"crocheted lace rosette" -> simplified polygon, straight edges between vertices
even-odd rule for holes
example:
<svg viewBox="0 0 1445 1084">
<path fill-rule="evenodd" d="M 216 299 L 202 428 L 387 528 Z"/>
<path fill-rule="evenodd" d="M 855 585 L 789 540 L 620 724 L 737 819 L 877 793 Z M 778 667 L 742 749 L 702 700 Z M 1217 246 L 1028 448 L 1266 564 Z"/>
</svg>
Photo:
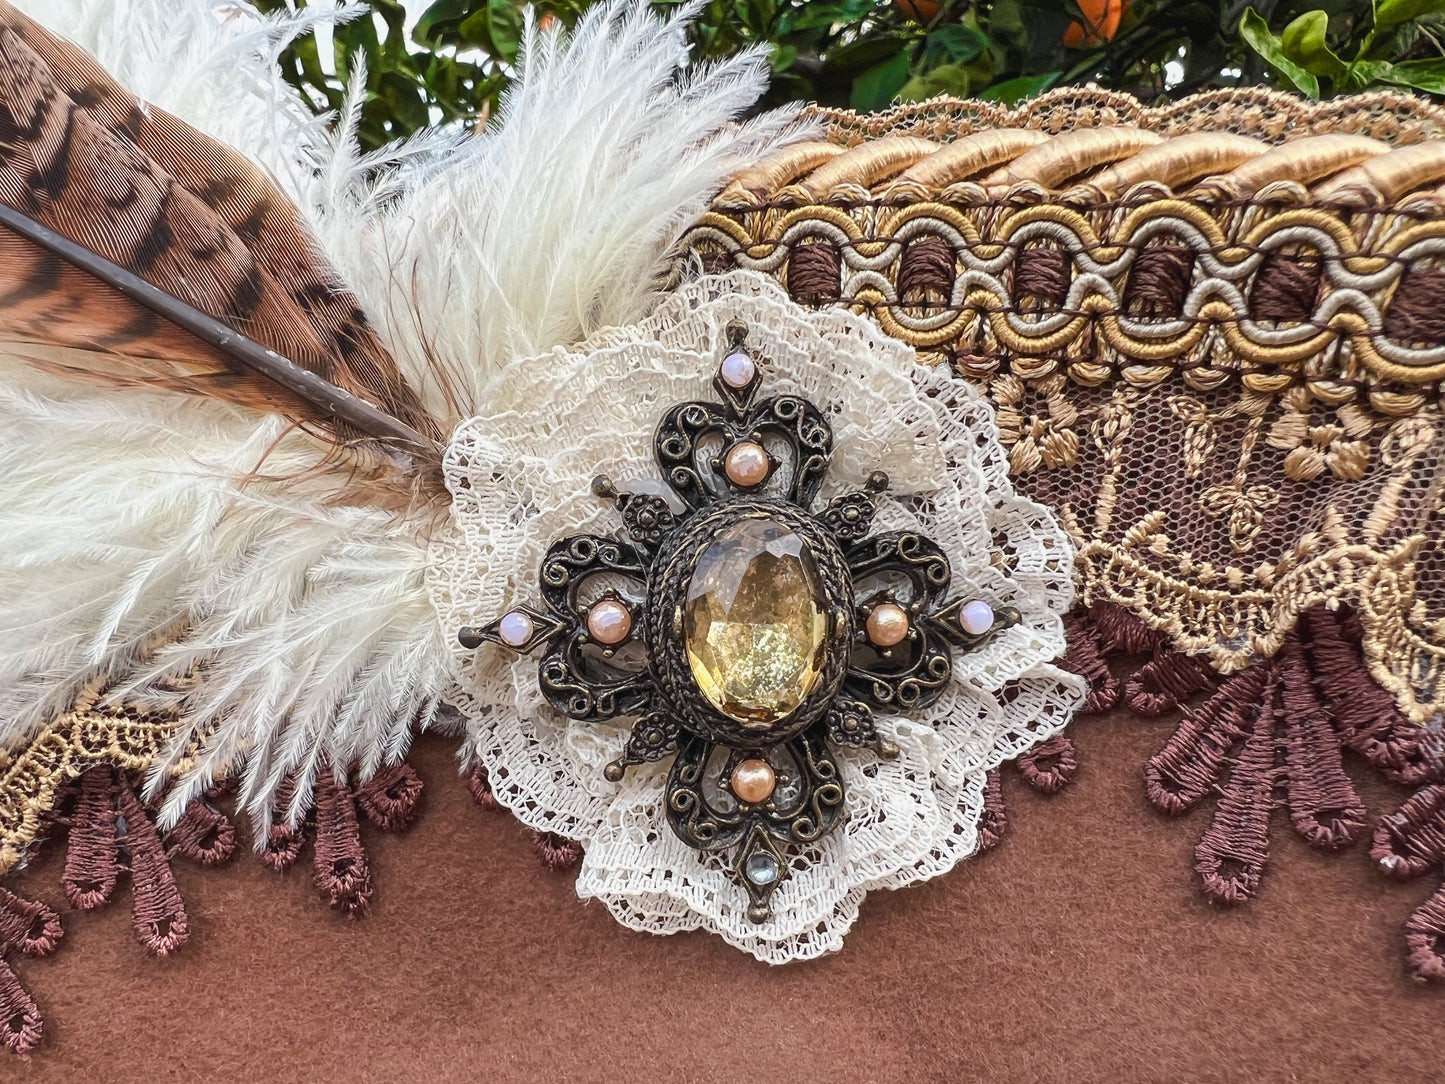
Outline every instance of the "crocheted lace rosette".
<svg viewBox="0 0 1445 1084">
<path fill-rule="evenodd" d="M 984 649 L 955 658 L 953 685 L 939 703 L 909 719 L 880 717 L 879 730 L 899 744 L 899 759 L 881 762 L 868 751 L 839 750 L 848 799 L 846 825 L 795 856 L 766 923 L 750 923 L 735 873 L 723 858 L 695 851 L 670 832 L 662 806 L 664 766 L 640 765 L 619 784 L 606 782 L 602 769 L 622 752 L 629 728 L 566 720 L 549 708 L 538 691 L 535 662 L 487 645 L 474 654 L 458 648 L 456 700 L 468 719 L 471 755 L 484 766 L 494 796 L 530 826 L 583 844 L 578 894 L 599 898 L 628 926 L 661 934 L 706 927 L 766 962 L 786 962 L 837 949 L 868 889 L 899 887 L 944 872 L 977 849 L 988 770 L 1057 733 L 1082 700 L 1083 682 L 1050 664 L 1064 648 L 1063 615 L 1072 600 L 1068 538 L 1047 509 L 1014 495 L 989 406 L 943 369 L 916 366 L 910 350 L 846 311 L 804 312 L 763 275 L 737 273 L 686 285 L 639 326 L 606 333 L 578 349 L 518 362 L 501 376 L 488 401 L 513 408 L 462 424 L 446 455 L 447 482 L 455 498 L 454 530 L 434 544 L 433 599 L 444 624 L 456 628 L 528 596 L 547 543 L 568 532 L 616 530 L 618 514 L 588 491 L 598 473 L 636 490 L 654 475 L 651 440 L 658 417 L 674 403 L 704 396 L 728 344 L 727 324 L 740 320 L 770 389 L 804 395 L 826 413 L 835 432 L 835 455 L 823 501 L 883 469 L 893 482 L 885 529 L 921 529 L 945 548 L 960 588 L 1020 609 L 1024 619 Z"/>
</svg>

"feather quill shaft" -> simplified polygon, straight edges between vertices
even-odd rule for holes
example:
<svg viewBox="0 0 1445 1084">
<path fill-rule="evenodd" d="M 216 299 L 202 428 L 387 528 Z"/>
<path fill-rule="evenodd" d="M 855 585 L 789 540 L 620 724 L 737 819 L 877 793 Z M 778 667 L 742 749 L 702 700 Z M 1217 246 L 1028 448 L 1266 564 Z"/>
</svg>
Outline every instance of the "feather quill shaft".
<svg viewBox="0 0 1445 1084">
<path fill-rule="evenodd" d="M 159 289 L 137 275 L 88 250 L 11 207 L 0 202 L 0 225 L 78 268 L 231 357 L 276 382 L 331 417 L 373 437 L 435 455 L 438 447 L 433 441 L 364 400 L 336 386 L 206 314 Z"/>
</svg>

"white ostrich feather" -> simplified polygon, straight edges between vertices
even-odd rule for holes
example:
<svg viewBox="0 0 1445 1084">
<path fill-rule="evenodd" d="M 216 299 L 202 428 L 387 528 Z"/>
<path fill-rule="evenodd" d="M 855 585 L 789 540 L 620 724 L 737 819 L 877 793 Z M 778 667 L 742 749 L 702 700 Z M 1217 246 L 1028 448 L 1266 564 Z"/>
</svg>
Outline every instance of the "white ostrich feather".
<svg viewBox="0 0 1445 1084">
<path fill-rule="evenodd" d="M 177 711 L 182 724 L 149 776 L 150 796 L 167 792 L 161 821 L 167 826 L 213 778 L 240 772 L 243 804 L 264 828 L 285 778 L 298 780 L 285 819 L 304 815 L 318 770 L 370 772 L 403 756 L 413 725 L 428 723 L 450 681 L 444 635 L 423 583 L 433 509 L 406 515 L 348 504 L 322 446 L 274 417 L 170 392 L 102 390 L 41 377 L 25 364 L 36 349 L 0 347 L 0 747 L 15 747 L 67 706 L 88 680 L 106 677 L 113 695 Z M 434 132 L 372 156 L 358 155 L 348 123 L 332 139 L 278 73 L 274 57 L 290 36 L 355 10 L 342 5 L 267 18 L 225 0 L 17 0 L 31 16 L 89 49 L 134 92 L 253 157 L 279 178 L 437 416 L 451 423 L 478 412 L 490 374 L 515 357 L 573 343 L 606 324 L 636 321 L 654 305 L 668 247 L 734 169 L 801 133 L 787 112 L 735 125 L 766 84 L 760 51 L 686 73 L 682 21 L 663 24 L 638 0 L 605 4 L 586 17 L 571 42 L 529 28 L 518 82 L 493 126 L 476 136 Z"/>
<path fill-rule="evenodd" d="M 664 255 L 732 173 L 778 146 L 809 133 L 790 108 L 737 124 L 767 86 L 766 51 L 754 48 L 722 62 L 686 69 L 685 24 L 702 6 L 695 1 L 666 23 L 634 0 L 611 0 L 590 10 L 571 35 L 527 27 L 517 75 L 492 124 L 439 162 L 428 148 L 408 157 L 409 170 L 377 176 L 367 160 L 338 156 L 311 209 L 325 248 L 382 329 L 384 339 L 433 412 L 454 424 L 484 408 L 482 390 L 499 367 L 512 360 L 579 341 L 602 327 L 633 323 L 652 310 L 666 269 Z M 453 395 L 435 378 L 443 373 Z"/>
<path fill-rule="evenodd" d="M 182 726 L 151 774 L 151 791 L 160 793 L 180 759 L 200 751 L 168 798 L 163 820 L 169 824 L 205 785 L 245 763 L 245 804 L 259 823 L 269 823 L 272 798 L 284 777 L 296 772 L 308 785 L 322 757 L 341 770 L 356 764 L 366 774 L 404 754 L 411 726 L 430 722 L 445 681 L 444 649 L 423 585 L 425 524 L 328 501 L 336 483 L 321 473 L 312 481 L 276 483 L 252 472 L 315 473 L 325 454 L 306 437 L 285 433 L 285 423 L 222 404 L 165 393 L 49 397 L 0 381 L 0 537 L 7 547 L 0 582 L 0 740 L 21 738 L 60 712 L 89 678 L 105 674 L 119 683 L 112 697 L 180 710 Z M 205 678 L 193 694 L 183 680 L 195 670 Z M 301 814 L 309 786 L 297 788 Z"/>
</svg>

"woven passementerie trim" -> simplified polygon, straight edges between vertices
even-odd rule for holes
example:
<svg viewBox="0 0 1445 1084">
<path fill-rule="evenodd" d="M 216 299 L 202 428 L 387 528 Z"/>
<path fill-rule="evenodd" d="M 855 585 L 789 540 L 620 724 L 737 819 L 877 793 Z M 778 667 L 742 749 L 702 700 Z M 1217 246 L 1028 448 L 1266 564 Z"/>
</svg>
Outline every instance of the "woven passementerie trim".
<svg viewBox="0 0 1445 1084">
<path fill-rule="evenodd" d="M 1008 111 L 990 104 L 937 101 L 870 118 L 823 111 L 833 143 L 795 146 L 737 176 L 684 241 L 692 258 L 713 272 L 738 265 L 772 274 L 804 305 L 844 305 L 987 389 L 1017 485 L 1058 509 L 1078 548 L 1081 601 L 1119 604 L 1189 654 L 1228 674 L 1277 652 L 1310 607 L 1348 603 L 1361 615 L 1365 661 L 1408 718 L 1423 723 L 1445 706 L 1440 660 L 1445 638 L 1445 564 L 1433 482 L 1445 452 L 1438 400 L 1445 371 L 1445 142 L 1441 108 L 1404 96 L 1380 93 L 1319 106 L 1267 91 L 1217 92 L 1155 110 L 1115 93 L 1067 90 Z M 1201 676 L 1182 657 L 1166 656 L 1145 676 L 1155 690 L 1130 699 L 1167 705 Z"/>
<path fill-rule="evenodd" d="M 1087 711 L 1107 711 L 1123 703 L 1145 714 L 1165 714 L 1194 701 L 1176 720 L 1176 730 L 1144 768 L 1145 791 L 1153 805 L 1168 816 L 1182 816 L 1215 799 L 1214 810 L 1193 854 L 1202 892 L 1214 903 L 1234 907 L 1258 895 L 1272 848 L 1272 811 L 1283 807 L 1296 834 L 1316 850 L 1336 852 L 1365 838 L 1366 809 L 1344 765 L 1346 753 L 1359 756 L 1390 782 L 1418 789 L 1401 806 L 1376 821 L 1371 852 L 1383 874 L 1399 880 L 1441 874 L 1445 842 L 1445 741 L 1438 718 L 1423 726 L 1406 719 L 1367 671 L 1360 648 L 1362 629 L 1356 613 L 1319 606 L 1307 610 L 1275 655 L 1223 678 L 1173 648 L 1166 637 L 1111 602 L 1095 602 L 1086 613 L 1071 617 L 1069 665 L 1090 679 Z M 1405 922 L 1406 962 L 1412 976 L 1423 981 L 1445 983 L 1445 891 L 1441 889 Z"/>
<path fill-rule="evenodd" d="M 1418 408 L 1445 375 L 1445 320 L 1433 302 L 1445 288 L 1445 274 L 1433 265 L 1445 252 L 1445 218 L 1421 222 L 1406 216 L 1363 216 L 1322 208 L 1282 208 L 1264 216 L 1158 197 L 1101 217 L 1050 203 L 1031 207 L 970 207 L 927 201 L 896 208 L 867 205 L 708 212 L 684 239 L 712 271 L 735 265 L 776 275 L 800 302 L 845 304 L 876 319 L 884 330 L 933 357 L 952 359 L 979 380 L 1006 368 L 1033 380 L 1059 373 L 1086 387 L 1118 381 L 1146 389 L 1180 374 L 1187 387 L 1208 391 L 1236 383 L 1257 394 L 1279 393 L 1307 372 L 1306 386 L 1323 403 L 1337 405 L 1364 393 L 1373 409 L 1399 416 Z"/>
</svg>

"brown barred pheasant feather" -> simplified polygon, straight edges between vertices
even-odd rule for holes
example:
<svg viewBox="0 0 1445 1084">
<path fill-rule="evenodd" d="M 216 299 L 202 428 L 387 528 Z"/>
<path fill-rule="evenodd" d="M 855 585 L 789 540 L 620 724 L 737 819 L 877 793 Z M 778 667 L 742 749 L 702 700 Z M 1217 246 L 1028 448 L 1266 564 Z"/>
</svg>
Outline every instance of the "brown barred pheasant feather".
<svg viewBox="0 0 1445 1084">
<path fill-rule="evenodd" d="M 372 330 L 358 304 L 302 228 L 296 207 L 254 163 L 162 110 L 143 106 L 83 51 L 50 33 L 0 0 L 0 201 L 340 388 L 377 406 L 433 443 L 441 434 Z M 0 232 L 0 335 L 14 342 L 68 348 L 42 362 L 54 370 L 121 384 L 144 384 L 213 396 L 254 408 L 279 411 L 295 422 L 345 445 L 368 436 L 276 382 L 228 352 L 209 345 L 56 256 L 6 230 Z"/>
</svg>

